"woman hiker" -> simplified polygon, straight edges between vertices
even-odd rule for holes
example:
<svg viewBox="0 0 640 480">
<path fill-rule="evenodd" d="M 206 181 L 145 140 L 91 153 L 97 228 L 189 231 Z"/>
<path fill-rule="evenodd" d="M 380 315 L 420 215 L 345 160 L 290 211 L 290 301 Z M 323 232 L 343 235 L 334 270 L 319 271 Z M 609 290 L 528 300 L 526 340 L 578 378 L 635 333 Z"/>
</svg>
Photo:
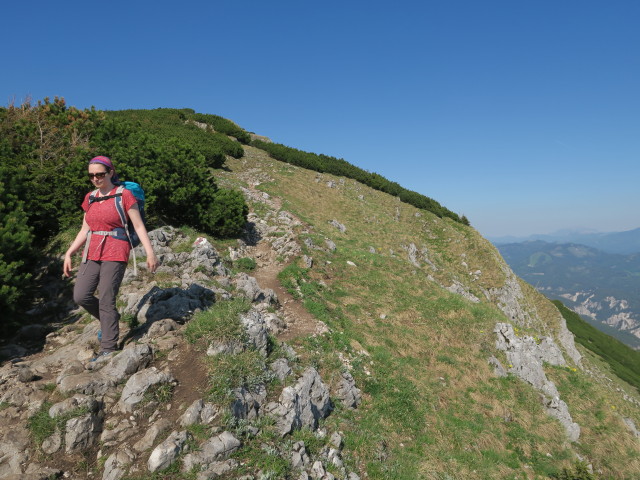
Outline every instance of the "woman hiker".
<svg viewBox="0 0 640 480">
<path fill-rule="evenodd" d="M 88 175 L 95 188 L 95 200 L 90 202 L 92 191 L 85 196 L 82 207 L 85 212 L 82 227 L 66 253 L 64 259 L 63 272 L 66 277 L 71 277 L 72 265 L 71 256 L 83 246 L 90 233 L 89 243 L 77 276 L 74 292 L 74 301 L 99 320 L 101 328 L 100 343 L 100 351 L 93 361 L 117 350 L 119 335 L 119 314 L 116 307 L 116 297 L 125 272 L 129 257 L 131 246 L 129 240 L 115 238 L 113 229 L 124 227 L 115 205 L 115 198 L 110 198 L 100 202 L 100 198 L 116 193 L 118 177 L 110 158 L 99 156 L 90 160 L 88 167 Z M 122 192 L 122 205 L 145 250 L 147 258 L 146 262 L 150 272 L 154 272 L 159 265 L 139 211 L 136 198 L 125 188 Z M 93 296 L 97 288 L 99 292 L 99 298 Z"/>
</svg>

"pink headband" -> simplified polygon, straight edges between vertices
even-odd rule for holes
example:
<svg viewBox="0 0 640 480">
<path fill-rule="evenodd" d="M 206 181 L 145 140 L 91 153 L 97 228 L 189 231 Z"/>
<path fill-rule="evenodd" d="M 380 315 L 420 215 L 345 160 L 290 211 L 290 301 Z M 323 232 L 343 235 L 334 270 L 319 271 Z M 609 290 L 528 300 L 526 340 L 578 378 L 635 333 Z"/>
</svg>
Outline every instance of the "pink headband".
<svg viewBox="0 0 640 480">
<path fill-rule="evenodd" d="M 99 156 L 92 158 L 88 164 L 97 163 L 101 164 L 107 167 L 112 171 L 113 171 L 112 182 L 115 183 L 119 182 L 119 178 L 115 169 L 111 161 L 108 157 L 104 156 Z"/>
<path fill-rule="evenodd" d="M 104 156 L 98 156 L 93 158 L 92 158 L 89 163 L 98 163 L 102 164 L 106 166 L 110 169 L 114 171 L 115 171 L 115 169 L 111 161 L 108 157 Z"/>
</svg>

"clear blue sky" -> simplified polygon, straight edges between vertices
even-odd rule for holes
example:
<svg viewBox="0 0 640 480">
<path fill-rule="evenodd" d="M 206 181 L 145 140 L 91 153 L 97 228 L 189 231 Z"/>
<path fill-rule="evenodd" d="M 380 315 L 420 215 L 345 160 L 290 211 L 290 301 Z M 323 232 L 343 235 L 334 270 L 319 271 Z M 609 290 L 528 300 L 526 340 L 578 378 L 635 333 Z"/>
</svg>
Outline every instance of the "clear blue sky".
<svg viewBox="0 0 640 480">
<path fill-rule="evenodd" d="M 640 2 L 636 0 L 540 0 L 340 1 L 104 1 L 19 1 L 2 4 L 0 103 L 63 95 L 71 106 L 105 109 L 185 107 L 230 118 L 246 129 L 299 149 L 336 156 L 433 198 L 455 212 L 466 215 L 474 227 L 487 236 L 547 233 L 563 228 L 583 227 L 604 231 L 620 231 L 640 227 Z"/>
</svg>

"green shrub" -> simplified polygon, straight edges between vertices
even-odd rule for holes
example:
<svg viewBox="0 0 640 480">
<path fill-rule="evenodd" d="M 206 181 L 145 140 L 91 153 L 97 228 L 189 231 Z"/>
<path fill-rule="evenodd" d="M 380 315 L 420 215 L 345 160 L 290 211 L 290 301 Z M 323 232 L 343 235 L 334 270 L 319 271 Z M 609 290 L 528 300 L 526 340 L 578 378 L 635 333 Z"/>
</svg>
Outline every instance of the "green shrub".
<svg viewBox="0 0 640 480">
<path fill-rule="evenodd" d="M 197 113 L 191 116 L 193 120 L 211 125 L 215 131 L 234 137 L 242 143 L 247 144 L 251 142 L 250 134 L 231 121 L 220 116 L 208 114 L 199 114 Z"/>
<path fill-rule="evenodd" d="M 247 257 L 242 257 L 244 258 L 240 258 L 234 262 L 234 267 L 235 267 L 240 270 L 245 271 L 251 271 L 255 269 L 257 265 L 255 260 L 253 258 Z"/>
<path fill-rule="evenodd" d="M 33 242 L 33 236 L 27 222 L 27 215 L 23 208 L 23 203 L 14 195 L 9 192 L 8 186 L 1 179 L 6 178 L 4 174 L 6 170 L 0 166 L 0 308 L 5 319 L 1 328 L 5 331 L 13 320 L 19 308 L 30 295 L 31 275 L 30 270 L 35 260 L 36 252 L 32 246 Z"/>
<path fill-rule="evenodd" d="M 214 233 L 218 237 L 226 238 L 239 236 L 243 231 L 246 223 L 249 210 L 242 194 L 238 191 L 226 189 L 220 189 L 214 195 L 212 200 L 203 216 L 204 217 L 202 228 L 207 231 Z"/>
<path fill-rule="evenodd" d="M 558 474 L 552 474 L 550 477 L 557 480 L 596 480 L 599 478 L 597 476 L 589 471 L 587 464 L 583 462 L 577 461 L 572 469 L 563 468 L 562 472 Z"/>
</svg>

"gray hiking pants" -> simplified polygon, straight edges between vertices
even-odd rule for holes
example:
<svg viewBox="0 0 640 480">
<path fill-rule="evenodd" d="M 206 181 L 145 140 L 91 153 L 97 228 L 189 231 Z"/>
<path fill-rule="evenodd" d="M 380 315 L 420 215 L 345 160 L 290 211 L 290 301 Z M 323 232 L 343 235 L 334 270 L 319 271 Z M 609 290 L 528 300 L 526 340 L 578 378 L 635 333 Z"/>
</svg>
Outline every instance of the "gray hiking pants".
<svg viewBox="0 0 640 480">
<path fill-rule="evenodd" d="M 127 266 L 127 262 L 103 261 L 96 261 L 88 260 L 86 264 L 81 264 L 74 288 L 74 302 L 86 309 L 89 313 L 100 321 L 102 335 L 100 352 L 111 352 L 117 349 L 119 334 L 119 314 L 116 307 L 116 297 Z M 100 297 L 93 296 L 97 288 Z"/>
</svg>

